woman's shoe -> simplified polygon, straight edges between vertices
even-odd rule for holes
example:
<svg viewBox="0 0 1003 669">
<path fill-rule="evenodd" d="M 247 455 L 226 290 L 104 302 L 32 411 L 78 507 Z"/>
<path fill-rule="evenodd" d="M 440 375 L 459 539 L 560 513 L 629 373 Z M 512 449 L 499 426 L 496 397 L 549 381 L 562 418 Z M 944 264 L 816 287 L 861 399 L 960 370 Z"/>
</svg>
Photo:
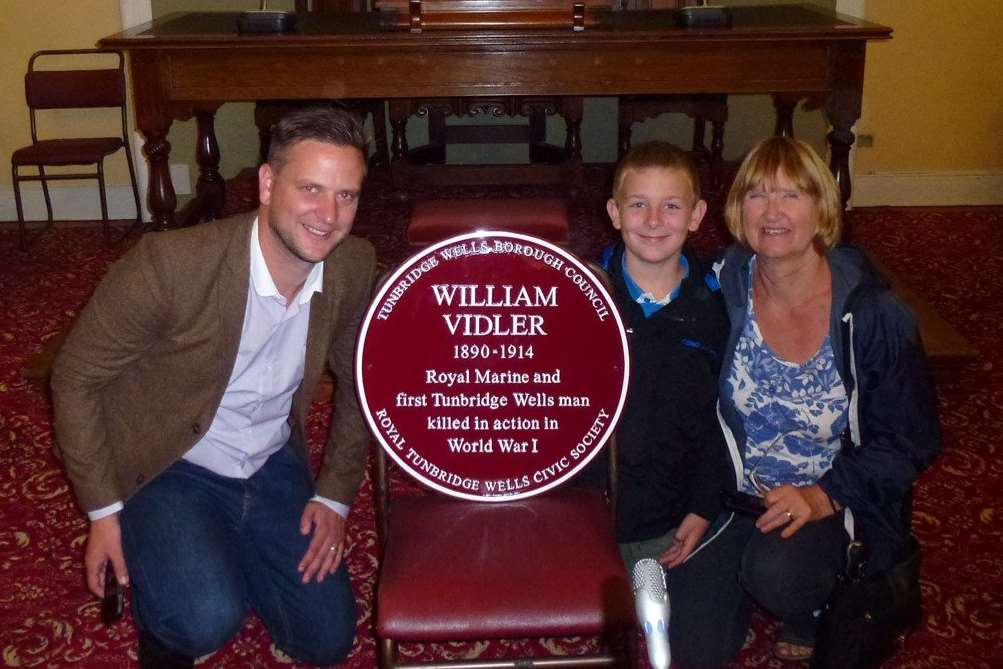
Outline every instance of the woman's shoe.
<svg viewBox="0 0 1003 669">
<path fill-rule="evenodd" d="M 814 646 L 797 642 L 798 641 L 778 640 L 774 644 L 772 652 L 775 657 L 783 661 L 792 662 L 805 662 L 810 660 L 814 654 Z"/>
<path fill-rule="evenodd" d="M 798 629 L 792 629 L 791 625 L 783 624 L 778 631 L 772 651 L 774 657 L 786 662 L 803 662 L 811 660 L 814 654 L 814 638 L 806 635 Z"/>
</svg>

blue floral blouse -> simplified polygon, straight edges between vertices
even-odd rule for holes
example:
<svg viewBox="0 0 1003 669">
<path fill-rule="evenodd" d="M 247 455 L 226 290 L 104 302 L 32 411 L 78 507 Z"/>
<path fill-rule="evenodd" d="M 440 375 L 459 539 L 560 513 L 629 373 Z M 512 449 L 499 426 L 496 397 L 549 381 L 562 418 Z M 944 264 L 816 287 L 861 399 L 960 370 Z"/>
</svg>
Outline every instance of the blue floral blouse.
<svg viewBox="0 0 1003 669">
<path fill-rule="evenodd" d="M 726 382 L 722 399 L 733 403 L 742 417 L 747 437 L 743 455 L 745 474 L 740 490 L 747 493 L 757 494 L 782 484 L 805 486 L 815 483 L 830 467 L 841 446 L 840 437 L 848 422 L 848 400 L 844 385 L 836 367 L 829 334 L 813 358 L 802 364 L 791 363 L 776 356 L 764 341 L 755 317 L 750 280 L 748 305 L 744 325 L 738 341 L 733 365 Z"/>
</svg>

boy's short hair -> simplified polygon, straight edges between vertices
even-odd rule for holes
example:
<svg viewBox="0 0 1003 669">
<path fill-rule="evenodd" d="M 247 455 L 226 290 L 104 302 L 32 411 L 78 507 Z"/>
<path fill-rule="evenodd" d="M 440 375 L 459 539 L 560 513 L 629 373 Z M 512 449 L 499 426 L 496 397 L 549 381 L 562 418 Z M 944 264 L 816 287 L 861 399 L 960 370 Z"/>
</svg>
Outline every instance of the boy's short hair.
<svg viewBox="0 0 1003 669">
<path fill-rule="evenodd" d="M 772 184 L 779 174 L 788 179 L 800 190 L 814 199 L 818 212 L 818 230 L 815 238 L 828 251 L 839 241 L 842 225 L 842 205 L 839 188 L 829 168 L 813 148 L 801 141 L 785 137 L 772 137 L 762 141 L 753 148 L 743 161 L 728 194 L 725 206 L 725 220 L 729 231 L 738 243 L 747 244 L 742 227 L 742 204 L 748 192 L 765 184 Z"/>
<path fill-rule="evenodd" d="M 686 152 L 667 142 L 657 140 L 644 142 L 633 147 L 629 150 L 617 166 L 614 176 L 612 196 L 616 200 L 628 171 L 648 168 L 664 168 L 680 170 L 686 175 L 691 185 L 695 202 L 700 200 L 701 196 L 699 175 L 695 164 Z"/>
<path fill-rule="evenodd" d="M 286 162 L 288 150 L 294 145 L 302 141 L 312 140 L 338 146 L 352 147 L 361 151 L 364 157 L 368 155 L 368 145 L 361 119 L 355 114 L 333 106 L 313 106 L 291 112 L 283 117 L 271 127 L 270 142 L 267 161 L 274 171 L 279 171 Z"/>
</svg>

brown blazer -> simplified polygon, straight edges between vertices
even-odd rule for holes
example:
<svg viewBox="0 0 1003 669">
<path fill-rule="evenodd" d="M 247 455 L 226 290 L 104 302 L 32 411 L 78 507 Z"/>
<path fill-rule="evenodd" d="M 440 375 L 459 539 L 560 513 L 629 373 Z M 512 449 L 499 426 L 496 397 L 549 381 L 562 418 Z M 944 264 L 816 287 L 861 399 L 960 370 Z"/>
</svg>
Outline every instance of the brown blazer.
<svg viewBox="0 0 1003 669">
<path fill-rule="evenodd" d="M 112 266 L 74 326 L 55 363 L 52 380 L 57 448 L 83 510 L 94 510 L 129 497 L 186 453 L 209 428 L 223 395 L 237 355 L 249 283 L 249 247 L 253 213 L 177 231 L 144 235 L 134 248 Z M 357 404 L 353 371 L 353 356 L 357 332 L 370 298 L 375 268 L 375 252 L 368 242 L 349 235 L 324 262 L 323 291 L 312 298 L 303 381 L 293 399 L 290 422 L 301 444 L 310 400 L 326 361 L 337 379 L 333 419 L 316 485 L 318 494 L 350 505 L 363 478 L 370 437 Z"/>
</svg>

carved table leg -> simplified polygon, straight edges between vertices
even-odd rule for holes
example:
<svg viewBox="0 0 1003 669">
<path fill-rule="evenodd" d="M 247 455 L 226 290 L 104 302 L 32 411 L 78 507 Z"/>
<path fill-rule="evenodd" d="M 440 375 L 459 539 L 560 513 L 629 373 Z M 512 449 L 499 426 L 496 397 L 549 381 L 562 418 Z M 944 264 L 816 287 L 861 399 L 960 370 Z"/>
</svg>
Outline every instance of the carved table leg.
<svg viewBox="0 0 1003 669">
<path fill-rule="evenodd" d="M 271 126 L 259 117 L 258 111 L 262 103 L 259 101 L 256 106 L 255 121 L 258 133 L 259 141 L 259 164 L 263 164 L 267 162 L 267 154 L 271 139 Z"/>
<path fill-rule="evenodd" d="M 712 185 L 713 189 L 717 191 L 722 187 L 724 179 L 723 175 L 724 169 L 724 162 L 723 158 L 724 142 L 725 122 L 720 120 L 713 120 L 712 125 L 711 158 L 710 162 Z"/>
<path fill-rule="evenodd" d="M 399 196 L 403 199 L 407 198 L 405 185 L 407 181 L 407 171 L 408 163 L 407 156 L 409 151 L 406 134 L 406 128 L 411 109 L 408 99 L 391 99 L 388 104 L 390 121 L 392 134 L 391 139 L 391 162 L 390 167 L 392 183 L 399 192 Z"/>
<path fill-rule="evenodd" d="M 176 216 L 179 227 L 186 227 L 218 218 L 222 212 L 225 193 L 225 183 L 219 172 L 220 153 L 214 130 L 214 114 L 217 107 L 200 107 L 192 110 L 197 122 L 196 157 L 199 168 L 199 174 L 194 198 L 184 206 Z"/>
<path fill-rule="evenodd" d="M 391 163 L 405 160 L 409 149 L 407 144 L 406 131 L 407 123 L 410 112 L 409 105 L 407 100 L 391 100 L 389 104 L 390 121 L 392 134 L 391 139 Z"/>
<path fill-rule="evenodd" d="M 632 120 L 623 116 L 623 112 L 621 110 L 618 122 L 618 151 L 617 156 L 618 162 L 630 150 L 632 142 L 631 140 L 632 134 Z"/>
<path fill-rule="evenodd" d="M 196 188 L 197 198 L 206 202 L 206 212 L 211 220 L 219 217 L 223 209 L 225 193 L 225 183 L 219 172 L 220 152 L 214 129 L 214 120 L 215 110 L 200 110 L 196 111 L 198 133 L 196 151 L 196 158 L 199 166 L 200 172 Z"/>
<path fill-rule="evenodd" d="M 562 104 L 563 114 L 567 125 L 565 147 L 570 174 L 570 191 L 573 196 L 577 195 L 578 191 L 584 183 L 584 173 L 582 161 L 581 126 L 583 114 L 583 98 L 575 96 L 562 98 Z"/>
<path fill-rule="evenodd" d="M 144 146 L 144 153 L 148 159 L 149 166 L 148 205 L 151 212 L 151 230 L 162 231 L 176 227 L 174 214 L 177 204 L 176 195 L 170 178 L 168 162 L 171 147 L 166 138 L 169 126 L 169 122 L 167 126 L 154 129 L 140 128 L 147 140 Z"/>
<path fill-rule="evenodd" d="M 793 116 L 798 103 L 802 96 L 798 95 L 787 95 L 777 94 L 773 96 L 774 105 L 776 112 L 776 121 L 774 135 L 780 137 L 794 137 L 793 120 Z"/>
<path fill-rule="evenodd" d="M 164 230 L 175 226 L 174 214 L 177 202 L 169 172 L 170 143 L 166 139 L 172 120 L 163 92 L 165 87 L 161 85 L 160 78 L 164 70 L 158 56 L 151 53 L 133 53 L 129 56 L 137 127 L 146 140 L 143 150 L 148 159 L 149 175 L 147 202 L 151 215 L 151 230 Z"/>
<path fill-rule="evenodd" d="M 708 156 L 708 150 L 706 146 L 705 134 L 706 128 L 706 119 L 698 114 L 686 114 L 693 119 L 693 135 L 691 145 L 691 152 L 698 157 L 700 161 L 706 160 Z"/>
<path fill-rule="evenodd" d="M 825 104 L 825 112 L 832 127 L 831 131 L 827 136 L 830 146 L 830 167 L 840 188 L 841 200 L 845 210 L 852 193 L 851 173 L 849 166 L 850 150 L 855 139 L 852 128 L 860 116 L 861 107 L 864 66 L 865 44 L 841 44 L 833 55 L 840 67 L 833 67 L 834 80 L 831 91 Z"/>
<path fill-rule="evenodd" d="M 583 101 L 581 97 L 565 97 L 562 105 L 567 126 L 566 133 L 565 148 L 570 160 L 581 163 L 581 127 L 583 112 Z"/>
<path fill-rule="evenodd" d="M 834 125 L 832 130 L 827 136 L 830 146 L 830 167 L 840 188 L 840 195 L 842 204 L 845 209 L 852 194 L 851 174 L 849 167 L 849 156 L 852 145 L 855 140 L 855 136 L 851 129 L 852 123 L 841 127 Z"/>
<path fill-rule="evenodd" d="M 388 150 L 386 134 L 386 106 L 383 99 L 371 101 L 371 109 L 374 128 L 374 148 L 375 152 L 371 162 L 374 167 L 386 167 L 388 163 Z"/>
</svg>

